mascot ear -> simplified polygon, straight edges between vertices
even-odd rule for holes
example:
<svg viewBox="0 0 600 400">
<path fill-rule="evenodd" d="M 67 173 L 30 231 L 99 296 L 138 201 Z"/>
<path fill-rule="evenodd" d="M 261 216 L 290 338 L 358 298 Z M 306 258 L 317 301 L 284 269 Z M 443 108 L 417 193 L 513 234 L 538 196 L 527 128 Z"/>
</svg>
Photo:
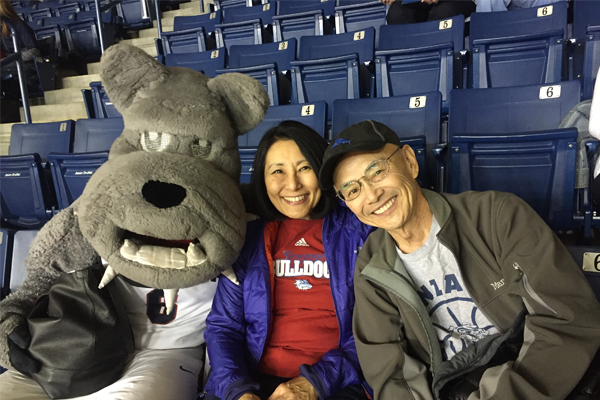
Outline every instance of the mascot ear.
<svg viewBox="0 0 600 400">
<path fill-rule="evenodd" d="M 120 112 L 128 108 L 139 91 L 158 81 L 161 81 L 167 77 L 169 73 L 166 67 L 158 62 L 152 57 L 139 48 L 133 46 L 122 44 L 117 44 L 108 48 L 102 56 L 101 63 L 101 77 L 102 83 L 111 101 Z"/>
<path fill-rule="evenodd" d="M 227 108 L 235 126 L 237 133 L 241 135 L 255 128 L 263 119 L 269 106 L 270 102 L 269 98 L 262 84 L 256 80 L 240 73 L 227 73 L 218 76 L 208 81 L 208 88 L 214 93 L 219 96 Z"/>
</svg>

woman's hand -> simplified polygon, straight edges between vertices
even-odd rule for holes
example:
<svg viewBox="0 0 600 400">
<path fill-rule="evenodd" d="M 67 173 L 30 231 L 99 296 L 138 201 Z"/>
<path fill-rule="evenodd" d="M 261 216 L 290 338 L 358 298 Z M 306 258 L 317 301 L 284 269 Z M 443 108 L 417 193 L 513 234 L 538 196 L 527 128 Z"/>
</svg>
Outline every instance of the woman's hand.
<svg viewBox="0 0 600 400">
<path fill-rule="evenodd" d="M 393 2 L 395 1 L 393 0 L 380 0 L 381 3 L 382 1 L 382 3 L 387 5 L 392 3 Z"/>
<path fill-rule="evenodd" d="M 258 396 L 253 393 L 249 392 L 244 394 L 237 400 L 261 400 Z"/>
<path fill-rule="evenodd" d="M 304 377 L 297 377 L 287 382 L 280 384 L 269 398 L 268 400 L 318 400 L 318 393 L 312 384 Z"/>
</svg>

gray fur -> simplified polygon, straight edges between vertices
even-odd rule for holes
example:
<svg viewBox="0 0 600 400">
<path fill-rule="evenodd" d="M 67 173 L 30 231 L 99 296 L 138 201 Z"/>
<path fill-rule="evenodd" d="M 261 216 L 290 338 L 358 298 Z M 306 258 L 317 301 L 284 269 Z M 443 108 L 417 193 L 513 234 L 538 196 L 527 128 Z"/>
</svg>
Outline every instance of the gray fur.
<svg viewBox="0 0 600 400">
<path fill-rule="evenodd" d="M 165 68 L 140 49 L 125 45 L 114 45 L 102 57 L 102 80 L 109 97 L 124 117 L 125 129 L 112 146 L 108 162 L 101 166 L 91 178 L 82 195 L 74 204 L 51 219 L 35 238 L 26 261 L 27 277 L 21 288 L 0 303 L 0 364 L 9 368 L 7 337 L 15 327 L 23 322 L 38 297 L 46 293 L 61 273 L 100 264 L 102 258 L 119 273 L 146 286 L 161 289 L 190 287 L 210 280 L 232 264 L 243 244 L 245 232 L 245 211 L 238 185 L 241 165 L 237 146 L 237 136 L 245 133 L 259 124 L 268 109 L 269 100 L 262 84 L 242 74 L 225 74 L 213 79 L 186 68 Z M 123 258 L 119 252 L 125 238 L 132 235 L 168 240 L 192 240 L 205 250 L 207 262 L 181 269 L 171 269 L 143 265 Z M 179 205 L 163 208 L 154 206 L 145 200 L 141 189 L 151 180 L 177 185 L 185 190 L 185 197 Z M 157 143 L 167 146 L 154 148 Z"/>
</svg>

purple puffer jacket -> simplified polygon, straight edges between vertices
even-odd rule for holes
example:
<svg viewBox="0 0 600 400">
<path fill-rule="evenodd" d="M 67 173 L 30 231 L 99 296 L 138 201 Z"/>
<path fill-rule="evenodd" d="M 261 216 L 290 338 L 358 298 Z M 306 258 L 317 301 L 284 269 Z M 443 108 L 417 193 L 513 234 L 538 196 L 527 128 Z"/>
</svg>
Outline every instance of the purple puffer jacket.
<svg viewBox="0 0 600 400">
<path fill-rule="evenodd" d="M 237 400 L 243 393 L 256 391 L 259 385 L 250 378 L 262 355 L 271 321 L 270 306 L 271 289 L 269 265 L 265 250 L 264 232 L 265 222 L 259 220 L 248 223 L 245 245 L 233 267 L 239 281 L 239 286 L 221 276 L 208 320 L 205 335 L 212 372 L 205 389 L 208 394 L 214 394 L 222 400 Z M 363 380 L 356 352 L 352 328 L 352 318 L 354 303 L 353 278 L 357 254 L 369 234 L 374 228 L 362 224 L 347 207 L 341 205 L 324 218 L 322 235 L 326 258 L 330 273 L 330 284 L 340 331 L 339 348 L 328 351 L 316 364 L 300 366 L 301 376 L 306 377 L 316 389 L 320 399 L 325 399 L 346 386 L 360 384 Z"/>
</svg>

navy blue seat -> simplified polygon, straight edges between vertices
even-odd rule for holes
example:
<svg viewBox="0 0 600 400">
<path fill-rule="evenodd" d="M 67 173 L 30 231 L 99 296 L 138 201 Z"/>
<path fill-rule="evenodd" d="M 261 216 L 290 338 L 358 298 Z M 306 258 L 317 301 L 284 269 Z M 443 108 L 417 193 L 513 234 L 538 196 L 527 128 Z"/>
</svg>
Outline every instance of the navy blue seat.
<svg viewBox="0 0 600 400">
<path fill-rule="evenodd" d="M 0 157 L 0 192 L 2 200 L 1 205 L 1 218 L 13 224 L 23 227 L 39 227 L 49 220 L 54 211 L 56 204 L 53 188 L 50 182 L 49 170 L 45 169 L 49 152 L 72 152 L 74 122 L 69 120 L 59 122 L 30 124 L 15 124 L 12 128 L 9 156 Z"/>
<path fill-rule="evenodd" d="M 36 236 L 39 232 L 39 230 L 20 230 L 15 232 L 13 246 L 13 256 L 11 266 L 11 273 L 9 285 L 9 289 L 11 293 L 18 289 L 25 280 L 27 272 L 24 261 L 29 252 L 31 244 Z"/>
<path fill-rule="evenodd" d="M 54 8 L 54 13 L 58 16 L 67 15 L 75 13 L 79 13 L 82 9 L 81 5 L 77 2 L 73 2 L 69 3 L 64 3 L 64 4 Z"/>
<path fill-rule="evenodd" d="M 34 11 L 29 12 L 28 15 L 28 19 L 33 22 L 42 19 L 54 16 L 51 8 L 41 8 L 43 9 L 38 9 Z"/>
<path fill-rule="evenodd" d="M 248 7 L 252 5 L 252 0 L 213 0 L 213 5 L 215 10 L 225 10 L 237 7 Z"/>
<path fill-rule="evenodd" d="M 200 27 L 177 31 L 169 32 L 163 32 L 161 35 L 161 39 L 163 50 L 163 55 L 187 53 L 202 52 L 207 50 L 206 40 L 207 34 L 203 27 Z"/>
<path fill-rule="evenodd" d="M 374 1 L 352 0 L 337 0 L 337 5 L 335 9 L 335 23 L 336 33 L 354 32 L 362 30 L 369 27 L 374 27 L 376 32 L 375 43 L 375 48 L 379 48 L 379 28 L 386 23 L 386 19 L 387 11 L 389 7 L 376 0 Z"/>
<path fill-rule="evenodd" d="M 98 27 L 96 19 L 88 18 L 81 20 L 76 16 L 76 21 L 68 25 L 63 28 L 65 34 L 67 45 L 69 52 L 78 54 L 88 60 L 95 60 L 102 54 L 100 43 Z M 110 47 L 114 42 L 115 36 L 115 26 L 111 24 L 103 24 L 104 34 L 104 43 L 106 48 Z"/>
<path fill-rule="evenodd" d="M 73 153 L 50 153 L 48 157 L 59 209 L 64 209 L 80 196 L 91 175 L 108 159 L 108 152 L 115 139 L 120 136 L 124 128 L 123 118 L 101 118 L 99 119 L 81 119 L 76 122 L 73 149 Z"/>
<path fill-rule="evenodd" d="M 441 173 L 432 152 L 433 147 L 440 143 L 441 94 L 436 91 L 413 96 L 402 96 L 386 98 L 339 100 L 334 101 L 333 106 L 332 137 L 334 137 L 347 127 L 368 119 L 380 122 L 388 126 L 397 133 L 404 144 L 418 145 L 413 148 L 420 162 L 419 181 L 421 186 L 436 189 L 438 185 L 438 174 Z M 420 142 L 414 143 L 406 139 L 422 138 L 422 147 Z"/>
<path fill-rule="evenodd" d="M 174 18 L 174 23 L 173 30 L 174 32 L 203 27 L 206 34 L 214 32 L 216 24 L 222 23 L 222 15 L 220 11 L 215 12 L 201 15 L 187 16 L 178 16 Z"/>
<path fill-rule="evenodd" d="M 350 99 L 364 97 L 368 93 L 367 82 L 370 75 L 364 64 L 373 60 L 375 28 L 367 28 L 362 31 L 334 35 L 302 37 L 299 47 L 299 61 L 291 61 L 292 89 L 292 104 L 300 104 L 322 100 L 327 101 L 329 108 L 328 120 L 331 120 L 331 107 L 334 100 L 346 98 Z M 359 79 L 360 72 L 363 79 Z"/>
<path fill-rule="evenodd" d="M 579 267 L 583 268 L 583 272 L 591 286 L 591 287 L 596 297 L 600 302 L 600 266 L 597 262 L 600 251 L 600 247 L 567 245 L 566 247 L 569 252 Z"/>
<path fill-rule="evenodd" d="M 554 230 L 574 229 L 573 217 L 574 213 L 576 152 L 577 129 L 555 129 L 573 106 L 579 102 L 580 85 L 577 80 L 550 86 L 539 85 L 509 88 L 456 90 L 451 93 L 451 105 L 448 129 L 450 171 L 448 191 L 457 193 L 467 190 L 497 190 L 515 193 L 528 202 Z"/>
<path fill-rule="evenodd" d="M 121 114 L 117 111 L 115 107 L 110 100 L 103 87 L 101 82 L 91 82 L 90 85 L 95 115 L 95 118 L 106 118 L 121 117 Z"/>
<path fill-rule="evenodd" d="M 212 50 L 194 53 L 170 54 L 165 56 L 165 65 L 169 67 L 173 66 L 190 68 L 204 74 L 209 77 L 214 78 L 217 74 L 217 70 L 225 68 L 226 53 L 225 49 L 218 49 L 216 50 Z"/>
<path fill-rule="evenodd" d="M 562 74 L 563 52 L 564 39 L 567 31 L 567 1 L 562 1 L 548 6 L 501 12 L 475 13 L 471 14 L 470 31 L 470 44 L 472 55 L 473 88 L 518 86 L 560 82 Z"/>
<path fill-rule="evenodd" d="M 600 65 L 600 24 L 600 5 L 599 1 L 575 0 L 574 6 L 573 35 L 577 42 L 579 48 L 583 47 L 583 52 L 577 51 L 574 58 L 576 72 L 581 75 L 583 85 L 582 90 L 582 100 L 592 99 L 593 91 Z"/>
<path fill-rule="evenodd" d="M 301 36 L 322 35 L 332 33 L 332 28 L 329 22 L 328 17 L 333 15 L 335 11 L 335 1 L 307 0 L 286 0 L 277 2 L 277 15 L 273 17 L 273 31 L 274 41 L 281 41 L 295 38 L 299 40 Z"/>
<path fill-rule="evenodd" d="M 124 0 L 119 6 L 119 12 L 121 19 L 122 17 L 124 27 L 131 29 L 143 29 L 152 27 L 152 22 L 149 11 L 150 10 L 149 5 L 147 0 Z"/>
<path fill-rule="evenodd" d="M 248 75 L 258 80 L 264 85 L 271 100 L 271 105 L 279 105 L 288 104 L 290 100 L 291 82 L 281 73 L 290 69 L 290 62 L 295 59 L 296 47 L 296 39 L 291 39 L 288 41 L 259 45 L 232 46 L 229 53 L 229 69 L 217 70 L 217 74 L 231 72 L 236 72 Z M 270 63 L 265 63 L 266 59 Z"/>
<path fill-rule="evenodd" d="M 55 25 L 62 26 L 67 25 L 75 21 L 76 15 L 75 13 L 68 14 L 64 13 L 64 14 L 54 17 L 47 17 L 42 19 L 43 23 L 43 26 L 46 27 Z"/>
<path fill-rule="evenodd" d="M 240 183 L 251 183 L 251 177 L 253 169 L 252 167 L 257 148 L 253 147 L 252 148 L 248 147 L 248 148 L 239 148 L 241 163 L 241 168 Z"/>
<path fill-rule="evenodd" d="M 229 50 L 232 45 L 262 44 L 272 42 L 272 34 L 269 27 L 272 23 L 272 18 L 275 14 L 276 6 L 269 4 L 250 7 L 235 7 L 227 10 L 223 18 L 223 23 L 215 25 L 215 31 L 216 43 L 218 48 L 225 47 Z"/>
<path fill-rule="evenodd" d="M 385 97 L 435 91 L 440 91 L 442 95 L 442 106 L 443 112 L 447 113 L 449 92 L 454 88 L 461 87 L 462 67 L 460 52 L 463 48 L 464 34 L 464 16 L 460 15 L 449 19 L 413 24 L 391 25 L 382 26 L 379 47 L 375 53 L 377 97 Z"/>
<path fill-rule="evenodd" d="M 14 231 L 3 228 L 0 231 L 0 300 L 5 298 L 9 293 L 10 271 L 12 259 Z"/>
</svg>

